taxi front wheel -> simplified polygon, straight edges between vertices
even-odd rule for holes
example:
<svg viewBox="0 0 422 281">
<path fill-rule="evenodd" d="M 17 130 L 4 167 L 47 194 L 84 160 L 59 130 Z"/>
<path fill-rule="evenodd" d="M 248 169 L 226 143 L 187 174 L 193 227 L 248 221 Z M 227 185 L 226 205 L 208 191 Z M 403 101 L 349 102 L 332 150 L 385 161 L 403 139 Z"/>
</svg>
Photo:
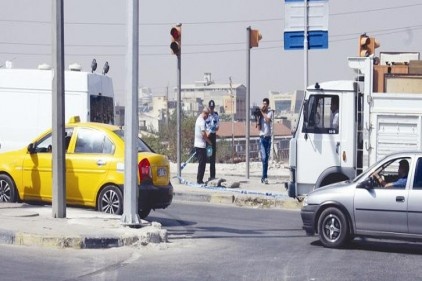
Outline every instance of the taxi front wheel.
<svg viewBox="0 0 422 281">
<path fill-rule="evenodd" d="M 102 212 L 121 215 L 123 212 L 123 198 L 121 190 L 116 186 L 110 185 L 108 185 L 102 189 L 98 198 L 97 207 L 98 210 Z"/>
<path fill-rule="evenodd" d="M 15 185 L 13 181 L 9 176 L 2 174 L 0 176 L 0 202 L 17 202 L 17 191 Z"/>
</svg>

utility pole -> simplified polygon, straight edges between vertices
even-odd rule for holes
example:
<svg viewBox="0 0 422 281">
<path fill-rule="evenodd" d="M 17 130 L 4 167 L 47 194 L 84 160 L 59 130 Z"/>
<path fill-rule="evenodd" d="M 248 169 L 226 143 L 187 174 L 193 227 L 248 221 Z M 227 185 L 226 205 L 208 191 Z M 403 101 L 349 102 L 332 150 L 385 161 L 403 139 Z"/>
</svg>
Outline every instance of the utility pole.
<svg viewBox="0 0 422 281">
<path fill-rule="evenodd" d="M 125 103 L 125 158 L 124 163 L 125 167 L 124 172 L 124 195 L 123 214 L 121 220 L 122 224 L 131 227 L 140 227 L 141 221 L 138 212 L 138 198 L 137 163 L 138 159 L 137 145 L 137 141 L 139 129 L 138 106 L 138 84 L 139 62 L 139 0 L 130 0 L 128 3 L 128 20 L 127 25 L 128 47 L 126 60 L 127 64 L 127 86 Z"/>
<path fill-rule="evenodd" d="M 53 35 L 53 71 L 52 94 L 52 167 L 52 181 L 53 185 L 52 196 L 52 216 L 55 218 L 66 218 L 66 195 L 65 158 L 64 138 L 65 130 L 65 88 L 64 65 L 64 6 L 63 0 L 53 0 L 53 17 L 52 21 Z"/>
</svg>

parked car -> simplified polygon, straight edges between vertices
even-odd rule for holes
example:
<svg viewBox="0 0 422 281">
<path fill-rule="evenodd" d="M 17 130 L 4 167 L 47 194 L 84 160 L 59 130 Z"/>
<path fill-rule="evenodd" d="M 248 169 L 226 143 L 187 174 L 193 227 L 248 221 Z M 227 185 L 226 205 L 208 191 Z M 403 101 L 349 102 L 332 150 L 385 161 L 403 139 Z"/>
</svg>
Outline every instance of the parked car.
<svg viewBox="0 0 422 281">
<path fill-rule="evenodd" d="M 65 128 L 66 168 L 66 199 L 68 205 L 91 207 L 106 213 L 122 214 L 123 210 L 124 180 L 124 131 L 116 126 L 99 123 L 80 123 L 77 118 L 72 118 Z M 41 202 L 52 202 L 52 134 L 51 130 L 42 134 L 26 147 L 15 151 L 0 153 L 0 202 L 32 201 Z M 147 217 L 152 209 L 166 208 L 171 204 L 173 197 L 173 189 L 170 179 L 170 165 L 167 157 L 154 152 L 142 139 L 138 138 L 137 142 L 138 154 L 138 213 L 141 218 Z"/>
<path fill-rule="evenodd" d="M 402 152 L 387 156 L 370 167 L 364 172 L 353 180 L 334 184 L 316 189 L 305 197 L 301 215 L 304 229 L 308 235 L 318 234 L 323 246 L 332 248 L 341 247 L 355 237 L 363 236 L 367 237 L 410 240 L 422 240 L 422 152 Z M 406 175 L 406 165 L 408 170 Z"/>
</svg>

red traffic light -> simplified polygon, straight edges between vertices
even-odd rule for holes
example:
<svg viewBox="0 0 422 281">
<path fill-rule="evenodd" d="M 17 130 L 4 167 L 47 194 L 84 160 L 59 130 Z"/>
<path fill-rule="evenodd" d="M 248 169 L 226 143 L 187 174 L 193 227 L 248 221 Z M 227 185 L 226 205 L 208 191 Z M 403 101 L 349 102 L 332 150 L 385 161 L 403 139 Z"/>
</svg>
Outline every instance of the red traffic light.
<svg viewBox="0 0 422 281">
<path fill-rule="evenodd" d="M 172 41 L 170 45 L 171 51 L 172 49 L 173 54 L 178 55 L 180 55 L 181 51 L 181 25 L 178 25 L 174 27 L 173 26 L 170 32 L 171 38 L 172 36 Z"/>
</svg>

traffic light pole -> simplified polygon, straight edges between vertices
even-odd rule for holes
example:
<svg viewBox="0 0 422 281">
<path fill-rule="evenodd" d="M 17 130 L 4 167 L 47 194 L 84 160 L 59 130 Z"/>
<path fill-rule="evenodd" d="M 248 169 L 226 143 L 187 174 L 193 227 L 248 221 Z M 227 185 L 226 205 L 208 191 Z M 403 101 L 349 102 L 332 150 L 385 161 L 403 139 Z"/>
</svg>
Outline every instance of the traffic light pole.
<svg viewBox="0 0 422 281">
<path fill-rule="evenodd" d="M 247 67 L 246 65 L 247 73 L 247 83 L 246 104 L 246 147 L 245 151 L 246 161 L 246 178 L 249 179 L 249 175 L 250 157 L 249 158 L 250 150 L 250 52 L 251 48 L 250 44 L 251 34 L 251 29 L 250 25 L 247 29 L 247 36 L 246 40 L 247 44 Z"/>
<path fill-rule="evenodd" d="M 177 78 L 178 82 L 177 107 L 177 174 L 179 181 L 180 184 L 181 182 L 181 154 L 182 150 L 181 133 L 182 132 L 181 127 L 181 51 L 177 56 Z"/>
</svg>

